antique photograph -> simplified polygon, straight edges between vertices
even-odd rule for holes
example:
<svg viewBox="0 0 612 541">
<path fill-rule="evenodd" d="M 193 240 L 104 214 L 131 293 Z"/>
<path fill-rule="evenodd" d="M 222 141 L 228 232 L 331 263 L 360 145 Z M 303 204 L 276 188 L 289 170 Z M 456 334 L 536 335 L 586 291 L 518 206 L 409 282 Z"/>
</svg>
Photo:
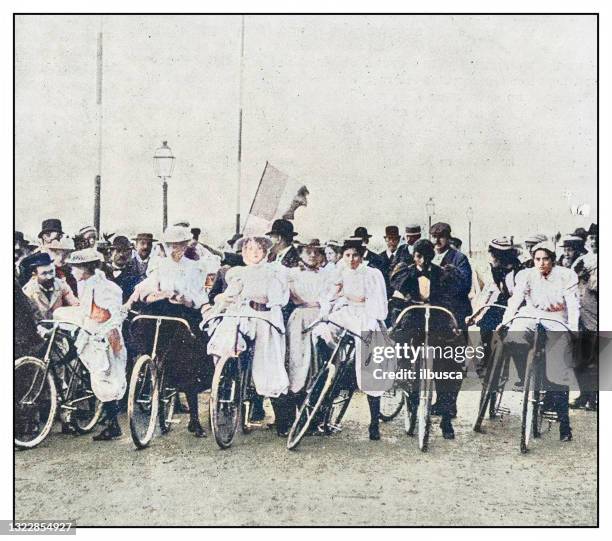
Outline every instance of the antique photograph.
<svg viewBox="0 0 612 541">
<path fill-rule="evenodd" d="M 599 391 L 609 390 L 599 378 L 599 153 L 599 14 L 253 14 L 14 14 L 13 345 L 13 529 L 61 533 L 91 527 L 209 526 L 599 527 Z"/>
</svg>

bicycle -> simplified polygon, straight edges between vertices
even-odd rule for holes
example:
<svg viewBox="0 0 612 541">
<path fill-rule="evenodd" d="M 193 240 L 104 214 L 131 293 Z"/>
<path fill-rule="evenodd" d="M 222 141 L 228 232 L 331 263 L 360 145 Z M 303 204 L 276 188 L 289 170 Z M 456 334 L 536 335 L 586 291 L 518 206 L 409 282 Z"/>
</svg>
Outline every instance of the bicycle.
<svg viewBox="0 0 612 541">
<path fill-rule="evenodd" d="M 427 451 L 431 429 L 431 410 L 434 387 L 433 379 L 422 376 L 433 372 L 433 360 L 429 354 L 429 331 L 431 311 L 444 313 L 450 319 L 452 332 L 456 334 L 460 332 L 455 316 L 447 309 L 440 306 L 425 304 L 414 304 L 404 309 L 398 316 L 395 324 L 390 333 L 394 334 L 401 325 L 402 321 L 411 311 L 420 310 L 424 311 L 425 320 L 423 350 L 425 355 L 419 355 L 414 362 L 413 370 L 415 375 L 415 380 L 409 383 L 407 390 L 403 390 L 403 401 L 406 405 L 405 416 L 405 430 L 408 436 L 413 436 L 417 431 L 419 449 L 423 452 Z M 418 395 L 418 401 L 414 400 L 414 395 Z"/>
<path fill-rule="evenodd" d="M 238 320 L 236 327 L 236 343 L 240 335 L 247 343 L 247 349 L 242 353 L 219 361 L 215 367 L 211 389 L 210 402 L 210 414 L 212 431 L 218 446 L 223 450 L 231 447 L 240 423 L 243 435 L 251 432 L 254 426 L 250 421 L 252 402 L 257 393 L 252 378 L 253 342 L 240 329 L 241 321 L 245 319 L 254 319 L 263 321 L 280 334 L 284 335 L 283 331 L 266 319 L 254 316 L 228 315 L 220 315 L 210 319 L 207 324 L 229 318 L 234 318 Z"/>
<path fill-rule="evenodd" d="M 362 337 L 331 321 L 317 320 L 303 331 L 304 335 L 316 326 L 322 323 L 334 325 L 341 331 L 338 342 L 328 360 L 321 366 L 308 387 L 305 398 L 299 409 L 288 436 L 287 445 L 288 450 L 295 449 L 311 427 L 312 423 L 316 418 L 318 425 L 317 429 L 327 435 L 341 430 L 341 423 L 357 386 L 354 376 L 355 350 L 355 339 L 364 341 Z"/>
<path fill-rule="evenodd" d="M 552 322 L 561 326 L 573 337 L 573 333 L 566 324 L 556 319 L 534 316 L 516 315 L 503 325 L 502 331 L 506 332 L 512 322 L 521 319 L 527 319 L 536 321 L 533 343 L 528 353 L 526 362 L 524 384 L 522 394 L 521 432 L 520 449 L 523 454 L 527 453 L 532 439 L 539 438 L 542 434 L 542 427 L 544 419 L 549 420 L 549 429 L 554 421 L 558 420 L 557 413 L 546 409 L 545 392 L 546 372 L 545 349 L 546 330 L 542 324 L 543 321 Z M 491 368 L 491 389 L 502 370 L 509 362 L 509 357 L 504 355 L 502 350 Z M 474 430 L 481 433 L 480 426 L 486 407 L 482 397 L 478 416 Z M 501 406 L 501 397 L 497 403 Z M 484 401 L 487 395 L 483 393 Z M 490 389 L 487 393 L 492 394 Z"/>
<path fill-rule="evenodd" d="M 160 355 L 158 351 L 160 332 L 163 323 L 177 325 L 184 327 L 191 338 L 196 339 L 187 321 L 182 318 L 139 314 L 131 320 L 130 333 L 137 323 L 141 321 L 155 322 L 153 341 L 150 354 L 144 354 L 139 356 L 134 365 L 130 381 L 128 399 L 128 416 L 132 440 L 138 449 L 144 449 L 151 443 L 155 432 L 157 424 L 162 435 L 170 431 L 173 420 L 178 393 L 177 388 L 171 385 L 168 381 L 164 355 Z"/>
<path fill-rule="evenodd" d="M 15 446 L 23 449 L 35 447 L 44 441 L 51 431 L 58 409 L 66 414 L 67 421 L 79 435 L 86 434 L 92 431 L 100 418 L 102 411 L 102 403 L 96 397 L 92 390 L 89 372 L 78 356 L 75 343 L 79 333 L 91 334 L 78 325 L 70 322 L 50 320 L 41 320 L 38 325 L 40 334 L 47 341 L 42 359 L 31 356 L 21 357 L 15 361 L 14 370 L 15 389 L 14 394 L 14 413 L 15 417 L 14 438 Z"/>
</svg>

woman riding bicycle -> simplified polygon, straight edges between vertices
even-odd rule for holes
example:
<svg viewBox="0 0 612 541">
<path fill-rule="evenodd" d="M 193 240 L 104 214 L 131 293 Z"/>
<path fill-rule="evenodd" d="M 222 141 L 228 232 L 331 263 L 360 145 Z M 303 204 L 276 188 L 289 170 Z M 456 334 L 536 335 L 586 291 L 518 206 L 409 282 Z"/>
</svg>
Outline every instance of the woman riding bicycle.
<svg viewBox="0 0 612 541">
<path fill-rule="evenodd" d="M 121 436 L 121 430 L 117 420 L 118 402 L 123 396 L 127 388 L 126 373 L 127 353 L 121 331 L 123 316 L 121 312 L 122 292 L 118 286 L 106 278 L 103 272 L 98 268 L 102 260 L 101 254 L 93 247 L 71 253 L 66 263 L 72 267 L 72 272 L 78 284 L 80 306 L 60 308 L 54 312 L 54 319 L 71 321 L 81 326 L 92 334 L 80 333 L 75 344 L 80 357 L 90 373 L 92 389 L 95 394 L 104 404 L 106 427 L 101 433 L 92 438 L 96 441 L 111 440 Z"/>
<path fill-rule="evenodd" d="M 289 297 L 285 267 L 268 263 L 267 255 L 272 243 L 267 237 L 244 237 L 238 241 L 237 249 L 241 251 L 245 266 L 233 267 L 226 272 L 227 289 L 216 297 L 214 308 L 205 314 L 205 319 L 211 321 L 208 330 L 210 337 L 207 351 L 215 360 L 215 364 L 221 360 L 236 356 L 252 347 L 252 378 L 258 395 L 270 397 L 276 418 L 276 429 L 279 436 L 285 436 L 289 431 L 291 407 L 288 398 L 289 380 L 285 366 L 286 347 L 283 318 L 281 308 L 287 304 Z"/>
<path fill-rule="evenodd" d="M 187 321 L 195 339 L 180 325 L 170 326 L 165 324 L 162 342 L 161 355 L 171 359 L 166 366 L 169 381 L 186 394 L 191 414 L 188 430 L 198 437 L 207 435 L 197 419 L 197 394 L 209 388 L 212 377 L 212 368 L 206 360 L 206 343 L 198 328 L 202 318 L 201 309 L 208 305 L 208 296 L 204 288 L 206 274 L 199 262 L 186 258 L 185 252 L 192 237 L 191 233 L 186 227 L 172 226 L 167 228 L 161 239 L 166 257 L 159 257 L 146 279 L 136 287 L 134 294 L 126 304 L 127 309 L 135 302 L 141 302 L 141 313 L 149 315 L 179 318 Z M 151 335 L 153 328 L 141 326 L 134 337 L 138 353 L 148 353 L 152 339 Z"/>
<path fill-rule="evenodd" d="M 547 333 L 546 348 L 546 377 L 550 386 L 546 394 L 545 409 L 556 410 L 560 425 L 560 441 L 570 441 L 572 437 L 568 411 L 569 386 L 575 383 L 573 367 L 574 362 L 570 337 L 566 330 L 578 331 L 579 305 L 577 297 L 578 278 L 575 272 L 555 264 L 555 247 L 549 242 L 543 242 L 533 246 L 532 253 L 534 266 L 517 273 L 515 288 L 502 322 L 505 327 L 515 315 L 526 316 L 532 319 L 517 319 L 511 322 L 505 342 L 508 353 L 514 357 L 525 358 L 534 339 L 538 317 L 544 318 L 540 323 Z M 558 320 L 558 324 L 549 320 Z"/>
<path fill-rule="evenodd" d="M 361 238 L 352 237 L 344 241 L 342 249 L 342 258 L 338 263 L 332 285 L 327 296 L 327 302 L 322 307 L 322 313 L 329 321 L 358 335 L 371 331 L 378 331 L 372 334 L 373 339 L 367 347 L 369 351 L 363 351 L 364 346 L 359 338 L 355 340 L 355 374 L 358 387 L 367 394 L 370 414 L 369 436 L 371 440 L 380 440 L 379 425 L 380 401 L 383 391 L 373 391 L 362 387 L 361 361 L 374 346 L 374 341 L 382 341 L 386 335 L 386 328 L 384 322 L 387 316 L 387 297 L 384 277 L 378 269 L 368 266 L 364 259 L 365 247 Z M 340 332 L 338 328 L 332 325 L 326 325 L 323 329 L 319 329 L 320 336 L 331 346 L 335 343 Z"/>
</svg>

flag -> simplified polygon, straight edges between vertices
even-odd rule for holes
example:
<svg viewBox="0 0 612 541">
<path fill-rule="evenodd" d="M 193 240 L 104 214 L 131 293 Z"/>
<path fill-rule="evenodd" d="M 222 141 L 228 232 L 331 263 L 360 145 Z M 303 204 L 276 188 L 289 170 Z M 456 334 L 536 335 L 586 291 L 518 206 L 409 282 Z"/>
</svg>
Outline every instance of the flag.
<svg viewBox="0 0 612 541">
<path fill-rule="evenodd" d="M 269 231 L 275 219 L 282 218 L 293 220 L 295 211 L 302 206 L 307 206 L 308 189 L 300 182 L 292 179 L 267 161 L 242 232 L 244 236 L 263 235 Z"/>
</svg>

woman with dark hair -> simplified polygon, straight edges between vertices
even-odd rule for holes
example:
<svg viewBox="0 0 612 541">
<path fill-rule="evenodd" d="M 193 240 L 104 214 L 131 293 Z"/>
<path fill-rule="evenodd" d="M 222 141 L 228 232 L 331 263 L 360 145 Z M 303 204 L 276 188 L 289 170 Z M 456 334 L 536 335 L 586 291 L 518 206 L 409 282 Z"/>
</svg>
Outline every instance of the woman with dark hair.
<svg viewBox="0 0 612 541">
<path fill-rule="evenodd" d="M 361 238 L 350 238 L 345 241 L 342 250 L 342 259 L 336 266 L 336 273 L 321 310 L 328 320 L 356 334 L 363 335 L 364 332 L 377 331 L 372 336 L 373 340 L 369 343 L 366 351 L 360 339 L 355 339 L 355 374 L 358 387 L 367 394 L 370 416 L 369 436 L 371 440 L 380 440 L 379 430 L 380 398 L 384 391 L 364 389 L 362 385 L 361 361 L 366 358 L 369 351 L 375 346 L 374 342 L 386 337 L 386 328 L 384 322 L 387 316 L 387 301 L 385 281 L 380 270 L 368 266 L 364 259 L 365 248 Z M 331 347 L 337 342 L 340 331 L 335 325 L 328 325 L 319 331 L 321 336 Z"/>
<path fill-rule="evenodd" d="M 393 297 L 400 300 L 404 306 L 424 303 L 445 308 L 454 313 L 452 299 L 449 293 L 448 282 L 453 279 L 452 272 L 447 273 L 439 266 L 433 263 L 435 254 L 434 245 L 428 239 L 421 239 L 414 244 L 413 258 L 415 262 L 410 266 L 403 265 L 396 269 L 391 278 L 391 284 L 395 291 Z M 456 399 L 462 381 L 449 380 L 447 381 L 436 381 L 437 402 L 432 407 L 432 413 L 442 416 L 440 425 L 444 439 L 454 439 L 454 431 L 451 420 L 456 414 Z M 463 336 L 457 337 L 451 331 L 449 318 L 440 312 L 432 311 L 429 322 L 429 345 L 440 346 L 457 344 L 459 340 L 464 340 Z M 422 311 L 413 311 L 407 319 L 403 321 L 402 327 L 396 335 L 396 340 L 407 343 L 413 341 L 422 344 L 424 340 L 424 319 Z M 434 358 L 434 371 L 446 372 L 450 371 L 455 372 L 462 367 L 452 359 L 442 359 Z M 418 394 L 414 393 L 410 397 L 415 408 L 417 404 Z"/>
</svg>

